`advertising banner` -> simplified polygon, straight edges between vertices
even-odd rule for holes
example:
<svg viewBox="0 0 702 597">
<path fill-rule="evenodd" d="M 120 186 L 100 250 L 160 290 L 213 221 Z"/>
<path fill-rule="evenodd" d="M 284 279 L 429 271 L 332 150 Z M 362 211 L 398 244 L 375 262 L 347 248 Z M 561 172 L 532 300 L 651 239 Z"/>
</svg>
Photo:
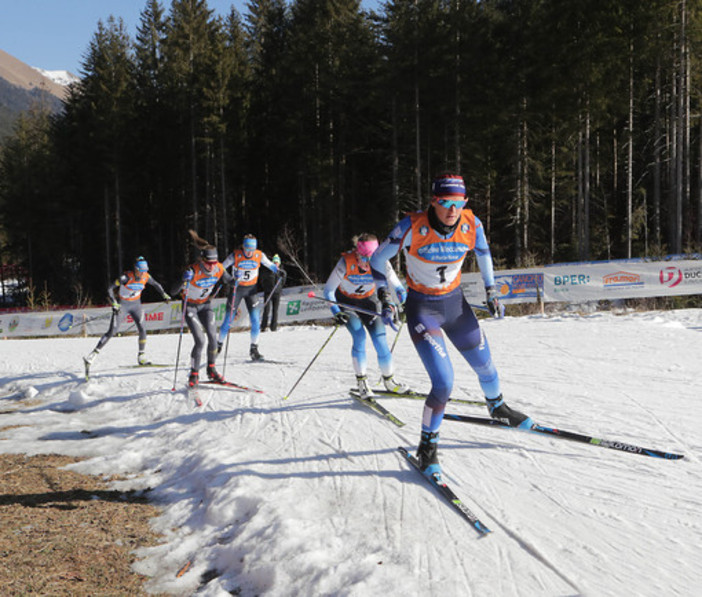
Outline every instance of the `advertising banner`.
<svg viewBox="0 0 702 597">
<path fill-rule="evenodd" d="M 543 302 L 578 302 L 698 294 L 702 294 L 702 260 L 680 259 L 673 261 L 622 261 L 564 264 L 536 268 L 495 271 L 495 279 L 503 304 Z M 99 336 L 108 329 L 113 311 L 108 307 L 96 308 L 72 309 L 25 313 L 19 312 L 0 313 L 0 338 L 74 335 Z M 312 290 L 320 294 L 320 289 L 312 286 L 284 288 L 277 317 L 280 324 L 331 319 L 329 303 L 308 296 L 308 292 Z M 172 301 L 168 303 L 145 303 L 143 307 L 147 331 L 179 328 L 182 318 L 181 301 Z M 469 303 L 475 306 L 485 305 L 485 290 L 480 273 L 463 273 L 462 278 L 462 289 Z M 234 320 L 233 329 L 249 327 L 248 311 L 242 302 Z M 212 301 L 217 323 L 221 323 L 225 315 L 226 301 L 223 297 Z M 121 327 L 120 333 L 133 333 L 136 327 L 129 317 Z"/>
</svg>

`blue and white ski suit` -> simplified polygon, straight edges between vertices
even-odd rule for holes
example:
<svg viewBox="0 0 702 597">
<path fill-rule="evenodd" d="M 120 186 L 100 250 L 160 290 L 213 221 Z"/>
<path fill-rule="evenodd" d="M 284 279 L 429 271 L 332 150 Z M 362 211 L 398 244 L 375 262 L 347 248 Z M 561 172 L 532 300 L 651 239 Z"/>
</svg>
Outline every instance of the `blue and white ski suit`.
<svg viewBox="0 0 702 597">
<path fill-rule="evenodd" d="M 376 286 L 368 263 L 363 263 L 358 259 L 355 251 L 349 251 L 342 255 L 325 284 L 324 291 L 325 298 L 343 304 L 354 306 L 379 313 L 379 302 L 376 297 Z M 346 326 L 352 337 L 352 360 L 354 370 L 357 376 L 365 376 L 367 366 L 366 347 L 366 334 L 364 327 L 368 330 L 376 352 L 379 366 L 384 377 L 393 376 L 392 356 L 388 346 L 385 326 L 380 317 L 348 310 L 343 310 L 350 316 Z M 392 288 L 404 290 L 389 262 L 383 267 L 384 279 L 388 280 Z M 330 309 L 335 316 L 341 309 L 334 304 Z"/>
<path fill-rule="evenodd" d="M 460 275 L 463 262 L 470 249 L 475 252 L 485 287 L 494 285 L 493 261 L 481 222 L 470 210 L 464 209 L 457 224 L 449 234 L 443 236 L 431 226 L 428 211 L 416 212 L 408 215 L 398 223 L 371 258 L 372 273 L 378 287 L 386 286 L 385 265 L 402 249 L 404 253 L 407 270 L 408 295 L 405 310 L 410 336 L 431 380 L 432 386 L 426 401 L 422 423 L 422 431 L 437 432 L 442 421 L 445 407 L 453 389 L 454 373 L 448 354 L 442 330 L 477 374 L 481 388 L 487 398 L 497 398 L 500 394 L 499 377 L 492 360 L 488 343 L 470 306 L 463 296 L 460 285 Z"/>
</svg>

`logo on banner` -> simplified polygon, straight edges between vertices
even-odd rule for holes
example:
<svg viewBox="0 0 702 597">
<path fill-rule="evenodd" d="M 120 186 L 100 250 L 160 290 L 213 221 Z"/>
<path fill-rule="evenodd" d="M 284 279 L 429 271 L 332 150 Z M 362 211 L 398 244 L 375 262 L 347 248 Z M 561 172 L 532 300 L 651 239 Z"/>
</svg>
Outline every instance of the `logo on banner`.
<svg viewBox="0 0 702 597">
<path fill-rule="evenodd" d="M 496 276 L 496 282 L 502 298 L 536 298 L 539 294 L 543 297 L 544 281 L 544 277 L 543 273 L 527 273 L 523 274 L 516 274 L 505 276 Z"/>
<path fill-rule="evenodd" d="M 644 286 L 644 284 L 639 274 L 623 271 L 612 273 L 602 277 L 604 289 L 611 288 L 636 287 Z"/>
<path fill-rule="evenodd" d="M 71 328 L 73 324 L 73 314 L 67 313 L 59 320 L 58 327 L 60 331 L 65 332 Z"/>
<path fill-rule="evenodd" d="M 668 286 L 666 287 L 672 288 L 678 285 L 682 282 L 683 276 L 682 272 L 678 267 L 670 266 L 663 269 L 659 271 L 659 278 L 661 285 Z"/>
<path fill-rule="evenodd" d="M 565 275 L 560 275 L 554 276 L 554 285 L 557 286 L 568 287 L 570 286 L 587 285 L 590 283 L 590 276 L 585 274 L 567 274 Z"/>
<path fill-rule="evenodd" d="M 290 301 L 287 303 L 286 312 L 287 315 L 296 315 L 300 313 L 301 303 L 300 299 L 295 301 Z"/>
</svg>

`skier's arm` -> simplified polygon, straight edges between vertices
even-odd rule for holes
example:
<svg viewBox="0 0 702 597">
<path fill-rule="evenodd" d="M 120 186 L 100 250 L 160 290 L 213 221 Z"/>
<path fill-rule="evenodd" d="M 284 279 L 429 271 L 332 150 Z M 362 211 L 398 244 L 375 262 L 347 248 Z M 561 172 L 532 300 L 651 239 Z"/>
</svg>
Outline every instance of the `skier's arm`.
<svg viewBox="0 0 702 597">
<path fill-rule="evenodd" d="M 149 276 L 147 283 L 154 287 L 156 291 L 160 293 L 164 300 L 170 300 L 170 296 L 166 293 L 161 284 L 155 280 L 152 276 Z"/>
<path fill-rule="evenodd" d="M 326 281 L 323 292 L 324 295 L 327 300 L 336 301 L 335 294 L 337 288 L 338 288 L 342 281 L 346 272 L 346 267 L 344 259 L 342 257 L 338 262 Z M 331 311 L 334 316 L 341 311 L 337 305 L 331 305 Z"/>
<path fill-rule="evenodd" d="M 231 266 L 234 265 L 235 261 L 234 253 L 232 251 L 225 259 L 222 263 L 223 267 L 228 271 Z"/>
<path fill-rule="evenodd" d="M 408 246 L 411 241 L 411 221 L 408 216 L 398 223 L 374 253 L 370 262 L 371 269 L 374 281 L 378 289 L 388 287 L 388 281 L 386 271 L 386 264 L 394 257 L 395 257 L 403 246 Z"/>
<path fill-rule="evenodd" d="M 477 231 L 476 238 L 476 243 L 474 249 L 477 261 L 485 287 L 488 288 L 495 285 L 494 272 L 494 267 L 492 257 L 482 224 L 479 219 L 475 217 Z"/>
<path fill-rule="evenodd" d="M 394 291 L 399 303 L 403 305 L 406 300 L 407 296 L 406 290 L 399 279 L 390 261 L 386 261 L 386 278 L 388 286 L 392 288 Z"/>
<path fill-rule="evenodd" d="M 273 272 L 276 273 L 278 272 L 278 268 L 276 264 L 271 261 L 265 254 L 266 253 L 261 253 L 261 264 L 263 265 Z"/>
<path fill-rule="evenodd" d="M 115 291 L 123 284 L 127 284 L 128 280 L 127 276 L 123 274 L 119 278 L 114 280 L 112 284 L 109 286 L 107 291 L 110 301 L 113 306 L 119 304 L 119 298 L 115 296 Z"/>
</svg>

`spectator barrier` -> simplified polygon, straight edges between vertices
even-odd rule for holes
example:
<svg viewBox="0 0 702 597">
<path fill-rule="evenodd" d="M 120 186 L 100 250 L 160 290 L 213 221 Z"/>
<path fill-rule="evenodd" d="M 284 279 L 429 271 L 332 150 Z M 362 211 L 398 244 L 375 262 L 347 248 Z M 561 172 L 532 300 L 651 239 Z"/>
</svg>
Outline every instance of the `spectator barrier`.
<svg viewBox="0 0 702 597">
<path fill-rule="evenodd" d="M 543 302 L 566 302 L 577 303 L 590 301 L 702 294 L 702 259 L 696 255 L 667 258 L 659 261 L 637 260 L 560 264 L 524 269 L 501 270 L 494 273 L 503 304 Z M 94 336 L 103 334 L 108 328 L 111 311 L 109 307 L 57 310 L 38 312 L 12 312 L 0 313 L 0 338 L 89 335 Z M 331 315 L 328 304 L 307 296 L 311 289 L 321 295 L 321 287 L 305 286 L 283 289 L 279 313 L 279 325 L 329 319 Z M 148 331 L 178 329 L 181 321 L 181 302 L 175 300 L 168 303 L 144 303 L 146 326 Z M 474 305 L 484 304 L 485 293 L 480 273 L 463 273 L 462 287 L 467 300 Z M 243 302 L 232 325 L 234 329 L 248 327 L 248 313 Z M 224 318 L 225 298 L 213 300 L 217 324 Z M 122 327 L 122 333 L 135 332 L 135 325 L 129 319 Z"/>
</svg>

